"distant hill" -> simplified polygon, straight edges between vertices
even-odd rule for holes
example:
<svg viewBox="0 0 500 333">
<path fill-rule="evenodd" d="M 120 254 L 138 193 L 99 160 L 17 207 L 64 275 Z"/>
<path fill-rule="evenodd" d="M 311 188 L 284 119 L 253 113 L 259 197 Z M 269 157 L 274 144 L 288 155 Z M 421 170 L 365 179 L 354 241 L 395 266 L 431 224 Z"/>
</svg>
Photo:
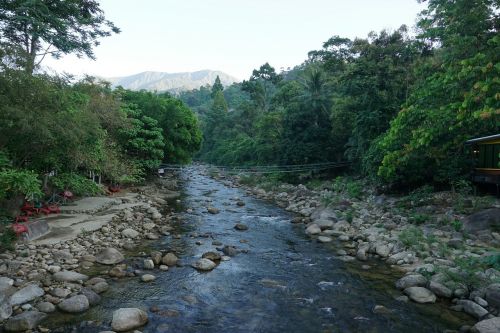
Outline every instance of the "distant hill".
<svg viewBox="0 0 500 333">
<path fill-rule="evenodd" d="M 110 78 L 105 79 L 111 82 L 115 86 L 122 86 L 127 89 L 134 90 L 142 90 L 142 89 L 161 92 L 165 91 L 174 92 L 186 91 L 198 88 L 207 84 L 212 85 L 218 75 L 223 85 L 228 86 L 235 82 L 239 81 L 238 79 L 220 71 L 204 70 L 194 72 L 172 73 L 148 71 L 129 76 Z"/>
</svg>

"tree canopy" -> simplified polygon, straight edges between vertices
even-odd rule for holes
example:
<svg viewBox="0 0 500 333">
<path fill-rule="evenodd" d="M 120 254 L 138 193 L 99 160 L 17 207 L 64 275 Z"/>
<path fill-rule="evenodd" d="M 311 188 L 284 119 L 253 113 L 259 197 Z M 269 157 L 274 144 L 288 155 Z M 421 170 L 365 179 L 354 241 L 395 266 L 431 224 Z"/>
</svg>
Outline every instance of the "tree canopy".
<svg viewBox="0 0 500 333">
<path fill-rule="evenodd" d="M 5 0 L 0 3 L 0 44 L 3 50 L 2 60 L 10 65 L 14 64 L 31 74 L 46 56 L 50 55 L 57 58 L 64 54 L 74 53 L 78 56 L 86 56 L 94 60 L 93 48 L 99 44 L 99 39 L 120 31 L 114 24 L 105 18 L 97 0 L 51 1 L 47 0 Z"/>
<path fill-rule="evenodd" d="M 449 184 L 466 176 L 470 167 L 470 159 L 464 147 L 466 139 L 500 133 L 499 31 L 499 2 L 494 0 L 452 1 L 440 0 L 426 0 L 427 8 L 419 14 L 415 37 L 409 33 L 410 28 L 403 26 L 393 31 L 370 32 L 366 38 L 351 39 L 334 35 L 324 43 L 322 49 L 310 51 L 306 60 L 291 70 L 279 73 L 268 63 L 253 71 L 249 79 L 225 88 L 223 92 L 230 112 L 221 114 L 213 105 L 220 105 L 220 96 L 205 97 L 202 104 L 193 100 L 204 89 L 183 93 L 182 99 L 194 101 L 191 107 L 200 114 L 204 130 L 204 144 L 199 157 L 206 161 L 219 164 L 302 164 L 329 161 L 347 160 L 352 162 L 352 171 L 386 184 L 417 185 L 426 182 Z"/>
</svg>

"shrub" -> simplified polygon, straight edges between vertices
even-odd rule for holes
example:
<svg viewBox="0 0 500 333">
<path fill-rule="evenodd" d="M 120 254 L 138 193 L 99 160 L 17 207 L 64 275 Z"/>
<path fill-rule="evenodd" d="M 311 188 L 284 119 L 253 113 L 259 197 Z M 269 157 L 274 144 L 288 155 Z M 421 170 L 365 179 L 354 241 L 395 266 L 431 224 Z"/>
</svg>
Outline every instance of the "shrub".
<svg viewBox="0 0 500 333">
<path fill-rule="evenodd" d="M 338 176 L 334 181 L 332 185 L 332 190 L 339 193 L 346 193 L 349 197 L 358 199 L 362 198 L 363 194 L 363 184 L 359 181 L 344 177 Z"/>
<path fill-rule="evenodd" d="M 398 237 L 402 244 L 407 247 L 410 248 L 420 248 L 421 243 L 425 242 L 425 238 L 423 232 L 420 228 L 416 227 L 409 227 L 401 232 Z"/>
<path fill-rule="evenodd" d="M 417 225 L 420 225 L 425 223 L 429 221 L 430 220 L 430 216 L 427 214 L 422 214 L 414 213 L 410 215 L 409 220 L 413 223 Z"/>
<path fill-rule="evenodd" d="M 407 196 L 402 198 L 398 203 L 399 206 L 408 208 L 413 207 L 417 207 L 426 205 L 432 202 L 432 194 L 434 190 L 432 186 L 428 185 L 423 186 L 418 188 L 409 193 Z"/>
<path fill-rule="evenodd" d="M 14 248 L 14 243 L 16 239 L 16 235 L 12 229 L 10 227 L 4 226 L 5 227 L 0 227 L 0 252 L 2 252 L 6 250 L 13 250 Z"/>
<path fill-rule="evenodd" d="M 462 230 L 463 224 L 460 220 L 454 220 L 452 223 L 452 225 L 454 229 L 454 230 L 458 232 Z"/>
<path fill-rule="evenodd" d="M 496 265 L 498 265 L 499 259 L 492 255 L 493 259 L 489 257 L 485 258 L 475 258 L 471 257 L 465 258 L 458 258 L 454 260 L 456 268 L 452 269 L 445 269 L 444 272 L 453 282 L 464 284 L 467 288 L 471 289 L 483 287 L 488 283 L 492 283 L 481 273 L 485 270 Z"/>
<path fill-rule="evenodd" d="M 68 190 L 72 191 L 76 195 L 94 195 L 102 193 L 102 188 L 93 181 L 82 176 L 74 173 L 61 173 L 51 179 L 52 185 L 59 190 Z"/>
<path fill-rule="evenodd" d="M 21 194 L 27 197 L 38 197 L 42 195 L 41 188 L 41 182 L 38 178 L 36 173 L 26 170 L 19 170 L 10 169 L 6 170 L 0 171 L 0 198 L 5 198 L 10 196 L 15 195 Z"/>
</svg>

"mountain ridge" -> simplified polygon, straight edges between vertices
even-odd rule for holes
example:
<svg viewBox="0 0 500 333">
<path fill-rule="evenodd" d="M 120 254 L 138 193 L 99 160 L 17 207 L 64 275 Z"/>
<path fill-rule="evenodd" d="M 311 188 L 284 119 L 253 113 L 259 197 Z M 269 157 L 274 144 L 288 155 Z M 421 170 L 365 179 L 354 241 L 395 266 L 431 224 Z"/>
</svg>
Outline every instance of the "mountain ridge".
<svg viewBox="0 0 500 333">
<path fill-rule="evenodd" d="M 235 82 L 241 81 L 223 71 L 206 69 L 192 72 L 180 72 L 174 73 L 154 71 L 146 71 L 126 76 L 106 78 L 114 87 L 119 86 L 132 90 L 146 90 L 162 92 L 178 92 L 196 89 L 207 84 L 212 85 L 218 75 L 222 83 L 225 87 Z"/>
</svg>

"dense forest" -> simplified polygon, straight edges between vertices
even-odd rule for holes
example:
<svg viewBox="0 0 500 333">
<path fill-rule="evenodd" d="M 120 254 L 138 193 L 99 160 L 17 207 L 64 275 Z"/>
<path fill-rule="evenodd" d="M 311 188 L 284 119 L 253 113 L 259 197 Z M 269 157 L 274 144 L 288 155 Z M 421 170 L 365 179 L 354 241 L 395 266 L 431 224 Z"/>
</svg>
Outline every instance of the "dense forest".
<svg viewBox="0 0 500 333">
<path fill-rule="evenodd" d="M 30 1 L 5 1 L 0 6 L 0 200 L 15 198 L 19 195 L 40 199 L 46 192 L 70 190 L 79 195 L 100 193 L 103 189 L 88 178 L 90 174 L 99 175 L 105 184 L 122 184 L 139 182 L 158 167 L 162 161 L 186 164 L 200 147 L 201 137 L 197 118 L 187 106 L 167 93 L 159 94 L 144 91 L 134 92 L 120 88 L 112 89 L 109 84 L 90 77 L 78 79 L 65 75 L 56 76 L 43 73 L 42 60 L 49 55 L 58 57 L 64 54 L 74 54 L 93 58 L 93 47 L 98 44 L 98 39 L 119 32 L 118 28 L 105 19 L 97 1 L 91 0 L 81 0 L 68 2 Z"/>
<path fill-rule="evenodd" d="M 43 73 L 41 63 L 45 57 L 72 54 L 94 58 L 93 49 L 100 39 L 120 32 L 113 23 L 105 19 L 97 0 L 81 0 L 57 5 L 44 1 L 23 2 L 7 0 L 0 5 L 0 187 L 0 197 L 10 197 L 16 194 L 41 195 L 43 188 L 70 188 L 79 193 L 92 193 L 99 190 L 88 178 L 89 173 L 99 174 L 108 183 L 133 183 L 141 180 L 162 162 L 188 163 L 196 152 L 202 161 L 225 165 L 287 165 L 349 160 L 354 172 L 380 182 L 392 184 L 450 183 L 468 174 L 470 160 L 462 143 L 469 138 L 499 133 L 500 129 L 500 69 L 499 2 L 495 0 L 447 1 L 428 0 L 415 28 L 401 27 L 394 31 L 371 32 L 367 38 L 350 39 L 334 36 L 324 43 L 322 49 L 310 51 L 305 61 L 291 70 L 278 73 L 268 62 L 254 71 L 248 80 L 225 87 L 217 80 L 213 85 L 182 93 L 177 98 L 165 93 L 112 89 L 109 84 L 90 77 L 78 80 L 67 75 L 54 76 Z M 203 133 L 199 129 L 198 116 Z"/>
<path fill-rule="evenodd" d="M 427 0 L 427 9 L 420 13 L 416 28 L 403 26 L 394 31 L 371 32 L 366 38 L 351 39 L 334 36 L 324 43 L 322 49 L 309 52 L 307 60 L 293 69 L 279 73 L 267 63 L 254 71 L 249 79 L 225 88 L 218 81 L 211 87 L 205 86 L 193 91 L 182 93 L 179 97 L 200 115 L 203 127 L 203 146 L 198 158 L 204 161 L 222 165 L 271 165 L 300 164 L 347 160 L 351 162 L 354 171 L 381 183 L 415 185 L 425 182 L 449 184 L 465 176 L 470 169 L 470 160 L 463 142 L 474 137 L 500 133 L 500 52 L 499 17 L 500 3 L 496 0 Z"/>
</svg>

